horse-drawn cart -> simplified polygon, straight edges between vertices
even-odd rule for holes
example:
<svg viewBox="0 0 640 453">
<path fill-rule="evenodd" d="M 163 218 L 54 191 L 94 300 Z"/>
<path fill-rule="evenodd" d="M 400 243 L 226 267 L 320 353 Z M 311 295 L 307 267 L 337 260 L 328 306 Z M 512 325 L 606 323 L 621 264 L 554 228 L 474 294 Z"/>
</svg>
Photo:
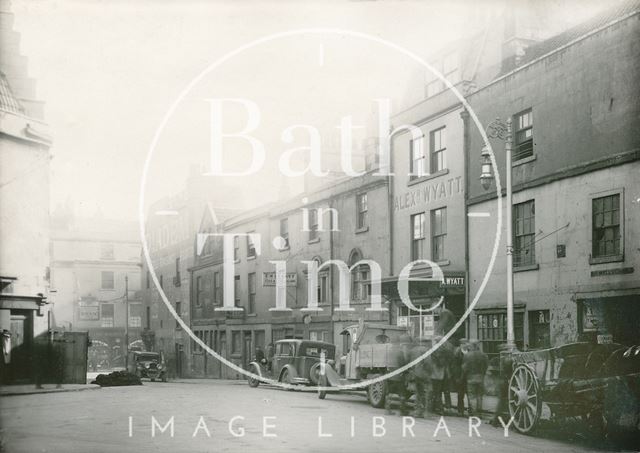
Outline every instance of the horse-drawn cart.
<svg viewBox="0 0 640 453">
<path fill-rule="evenodd" d="M 640 414 L 640 346 L 628 347 L 615 344 L 571 343 L 560 347 L 534 351 L 514 352 L 511 356 L 513 370 L 508 386 L 508 406 L 515 428 L 522 433 L 530 432 L 536 427 L 541 417 L 543 402 L 548 406 L 553 417 L 563 417 L 580 416 L 596 426 L 638 429 Z"/>
</svg>

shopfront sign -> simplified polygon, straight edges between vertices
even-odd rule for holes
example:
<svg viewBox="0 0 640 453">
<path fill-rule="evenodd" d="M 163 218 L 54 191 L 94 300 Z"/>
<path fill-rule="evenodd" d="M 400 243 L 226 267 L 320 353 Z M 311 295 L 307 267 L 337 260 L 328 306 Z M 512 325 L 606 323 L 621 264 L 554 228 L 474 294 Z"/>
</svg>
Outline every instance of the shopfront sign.
<svg viewBox="0 0 640 453">
<path fill-rule="evenodd" d="M 263 286 L 276 286 L 276 282 L 280 279 L 284 280 L 286 286 L 293 287 L 297 287 L 297 273 L 285 273 L 267 272 L 263 272 Z"/>
<path fill-rule="evenodd" d="M 465 277 L 462 276 L 450 277 L 445 276 L 443 280 L 442 282 L 441 280 L 440 286 L 444 288 L 464 288 L 465 286 Z"/>
<path fill-rule="evenodd" d="M 635 271 L 633 267 L 627 267 L 625 268 L 620 268 L 600 270 L 595 271 L 591 271 L 591 277 L 601 276 L 620 275 L 631 274 Z"/>
<path fill-rule="evenodd" d="M 427 183 L 418 188 L 401 194 L 394 197 L 394 210 L 397 211 L 424 205 L 438 201 L 441 201 L 463 193 L 462 180 L 462 176 L 457 176 L 446 180 Z"/>
<path fill-rule="evenodd" d="M 100 319 L 99 312 L 99 304 L 93 305 L 80 305 L 78 308 L 78 316 L 79 320 L 86 321 L 96 321 Z"/>
</svg>

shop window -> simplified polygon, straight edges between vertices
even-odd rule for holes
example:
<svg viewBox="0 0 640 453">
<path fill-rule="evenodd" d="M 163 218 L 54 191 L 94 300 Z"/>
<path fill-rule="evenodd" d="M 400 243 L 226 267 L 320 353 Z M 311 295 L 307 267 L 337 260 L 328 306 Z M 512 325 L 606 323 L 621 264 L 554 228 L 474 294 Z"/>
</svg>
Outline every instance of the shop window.
<svg viewBox="0 0 640 453">
<path fill-rule="evenodd" d="M 322 330 L 324 331 L 310 331 L 309 334 L 309 339 L 312 341 L 318 341 L 329 342 L 329 333 L 330 332 Z"/>
<path fill-rule="evenodd" d="M 431 211 L 431 224 L 432 260 L 435 262 L 440 262 L 445 260 L 445 240 L 447 233 L 447 211 L 445 207 Z"/>
<path fill-rule="evenodd" d="M 233 354 L 237 355 L 241 354 L 241 350 L 242 346 L 241 341 L 241 332 L 239 331 L 232 331 L 231 352 Z"/>
<path fill-rule="evenodd" d="M 114 288 L 114 272 L 112 271 L 102 271 L 101 274 L 101 288 L 105 290 L 113 290 Z"/>
<path fill-rule="evenodd" d="M 411 216 L 411 257 L 412 261 L 424 258 L 425 227 L 425 213 L 419 213 Z"/>
<path fill-rule="evenodd" d="M 550 314 L 549 310 L 537 310 L 535 311 L 529 311 L 528 315 L 529 319 L 529 347 L 535 349 L 550 348 Z"/>
<path fill-rule="evenodd" d="M 527 110 L 515 115 L 515 148 L 513 154 L 513 160 L 516 161 L 533 155 L 533 132 L 532 109 Z"/>
<path fill-rule="evenodd" d="M 447 168 L 446 155 L 446 128 L 443 127 L 430 132 L 431 165 L 431 173 L 435 173 L 443 170 Z"/>
<path fill-rule="evenodd" d="M 620 193 L 592 199 L 592 257 L 596 258 L 616 256 L 622 254 L 621 241 L 620 216 Z"/>
<path fill-rule="evenodd" d="M 272 340 L 274 343 L 280 340 L 289 338 L 293 338 L 294 334 L 294 330 L 291 328 L 283 328 L 281 329 L 274 329 L 272 332 Z"/>
<path fill-rule="evenodd" d="M 481 341 L 483 353 L 491 354 L 498 354 L 500 345 L 506 343 L 507 335 L 507 315 L 505 311 L 490 313 L 485 313 L 477 315 L 477 338 Z M 516 312 L 514 315 L 514 332 L 517 349 L 522 350 L 524 345 L 523 336 L 523 328 L 524 312 Z"/>
<path fill-rule="evenodd" d="M 101 304 L 101 327 L 115 327 L 114 318 L 114 304 Z"/>
<path fill-rule="evenodd" d="M 514 237 L 513 262 L 514 267 L 531 265 L 535 264 L 535 200 L 530 200 L 526 202 L 513 205 L 513 233 Z"/>
<path fill-rule="evenodd" d="M 129 327 L 142 327 L 142 303 L 131 303 L 129 306 Z"/>
</svg>

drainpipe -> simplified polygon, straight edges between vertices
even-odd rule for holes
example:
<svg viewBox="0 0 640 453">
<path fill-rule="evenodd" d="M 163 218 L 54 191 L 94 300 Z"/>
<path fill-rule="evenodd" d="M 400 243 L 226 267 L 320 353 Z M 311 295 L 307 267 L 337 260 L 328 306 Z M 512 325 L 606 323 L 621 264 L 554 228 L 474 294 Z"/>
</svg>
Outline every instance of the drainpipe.
<svg viewBox="0 0 640 453">
<path fill-rule="evenodd" d="M 333 265 L 329 265 L 329 280 L 331 288 L 330 318 L 330 325 L 332 342 L 336 341 L 335 340 L 335 333 L 334 310 L 334 272 Z M 338 220 L 333 218 L 334 196 L 329 199 L 330 216 L 331 220 L 329 236 L 329 260 L 334 260 L 334 221 Z"/>
<path fill-rule="evenodd" d="M 469 278 L 470 274 L 469 269 L 470 260 L 469 243 L 469 234 L 468 201 L 469 197 L 468 193 L 469 181 L 469 154 L 470 142 L 469 119 L 469 112 L 464 108 L 460 114 L 463 124 L 463 147 L 464 179 L 465 183 L 463 188 L 464 192 L 464 239 L 465 261 L 465 312 L 468 307 L 469 301 L 469 290 L 470 282 Z M 465 337 L 470 339 L 470 316 L 465 321 Z"/>
</svg>

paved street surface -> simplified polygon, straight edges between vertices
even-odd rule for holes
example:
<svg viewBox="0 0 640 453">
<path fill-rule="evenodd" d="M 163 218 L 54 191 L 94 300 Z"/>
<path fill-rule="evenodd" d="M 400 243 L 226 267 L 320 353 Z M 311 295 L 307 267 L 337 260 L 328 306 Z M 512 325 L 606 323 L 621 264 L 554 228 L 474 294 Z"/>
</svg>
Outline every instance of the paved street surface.
<svg viewBox="0 0 640 453">
<path fill-rule="evenodd" d="M 165 451 L 177 452 L 294 451 L 406 452 L 421 451 L 456 452 L 468 451 L 507 452 L 565 452 L 586 450 L 584 445 L 574 446 L 566 442 L 510 433 L 505 439 L 503 430 L 484 424 L 478 428 L 481 437 L 469 437 L 468 418 L 444 417 L 450 438 L 443 425 L 434 438 L 438 417 L 416 420 L 412 438 L 410 429 L 403 430 L 401 417 L 388 415 L 382 410 L 370 407 L 362 395 L 328 395 L 326 400 L 319 400 L 315 393 L 282 390 L 262 386 L 255 390 L 238 381 L 207 381 L 156 383 L 145 381 L 143 386 L 104 388 L 98 391 L 59 393 L 5 397 L 0 400 L 0 424 L 2 428 L 4 452 L 114 452 L 129 451 L 138 453 Z M 170 436 L 170 427 L 163 433 L 156 427 L 156 435 L 152 438 L 152 416 L 163 426 L 174 416 L 174 437 Z M 384 422 L 385 434 L 375 438 L 371 428 L 375 417 Z M 236 416 L 245 417 L 232 422 L 233 431 L 239 436 L 244 428 L 244 436 L 236 438 L 229 430 L 229 422 Z M 276 417 L 266 419 L 267 432 L 278 437 L 263 437 L 263 417 Z M 322 416 L 322 431 L 334 437 L 319 437 L 318 418 Z M 351 417 L 354 417 L 355 432 L 351 438 Z M 204 423 L 194 436 L 201 415 Z M 129 416 L 133 419 L 131 437 L 129 431 Z M 408 426 L 414 419 L 406 419 Z"/>
</svg>

